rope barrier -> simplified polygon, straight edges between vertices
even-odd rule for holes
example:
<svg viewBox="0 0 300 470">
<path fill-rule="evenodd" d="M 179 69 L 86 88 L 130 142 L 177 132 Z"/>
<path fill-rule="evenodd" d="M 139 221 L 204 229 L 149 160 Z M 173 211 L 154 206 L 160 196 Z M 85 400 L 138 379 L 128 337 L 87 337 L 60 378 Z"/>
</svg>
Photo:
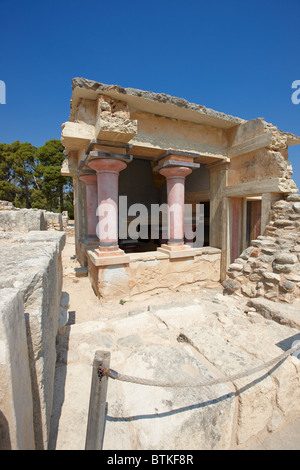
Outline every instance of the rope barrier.
<svg viewBox="0 0 300 470">
<path fill-rule="evenodd" d="M 188 382 L 187 381 L 183 382 L 173 383 L 140 378 L 121 374 L 111 369 L 106 369 L 100 366 L 98 368 L 98 376 L 100 380 L 105 376 L 124 382 L 126 382 L 149 386 L 162 387 L 202 387 L 225 383 L 229 382 L 233 382 L 244 377 L 255 374 L 263 370 L 281 362 L 294 353 L 299 350 L 300 352 L 300 344 L 299 342 L 294 346 L 279 356 L 253 369 L 249 369 L 244 372 L 227 376 L 222 378 L 207 380 L 200 383 Z"/>
</svg>

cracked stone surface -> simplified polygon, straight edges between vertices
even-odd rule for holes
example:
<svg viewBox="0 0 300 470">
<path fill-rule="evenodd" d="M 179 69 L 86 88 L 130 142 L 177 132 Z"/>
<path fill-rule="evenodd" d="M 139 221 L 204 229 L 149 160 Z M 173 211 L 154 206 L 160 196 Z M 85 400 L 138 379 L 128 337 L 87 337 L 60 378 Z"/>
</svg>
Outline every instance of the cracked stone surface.
<svg viewBox="0 0 300 470">
<path fill-rule="evenodd" d="M 49 448 L 60 450 L 69 449 L 84 449 L 90 394 L 92 365 L 96 349 L 111 352 L 110 367 L 122 374 L 157 380 L 165 379 L 170 382 L 203 380 L 221 377 L 255 367 L 279 355 L 290 347 L 293 341 L 300 340 L 299 329 L 284 325 L 262 315 L 252 307 L 247 306 L 247 299 L 240 295 L 223 296 L 223 288 L 180 292 L 167 296 L 158 296 L 137 302 L 133 300 L 121 305 L 117 301 L 100 305 L 91 288 L 88 277 L 76 278 L 75 270 L 78 265 L 74 258 L 72 240 L 68 238 L 64 252 L 64 290 L 70 294 L 69 320 L 65 334 L 61 336 L 58 344 L 54 400 Z M 272 444 L 281 446 L 286 424 L 293 421 L 286 446 L 300 446 L 300 439 L 292 435 L 297 427 L 296 417 L 300 415 L 300 389 L 299 382 L 300 360 L 296 357 L 291 357 L 275 368 L 239 380 L 201 388 L 161 388 L 134 384 L 108 379 L 107 408 L 103 448 L 111 450 L 160 449 L 221 449 L 272 448 Z"/>
</svg>

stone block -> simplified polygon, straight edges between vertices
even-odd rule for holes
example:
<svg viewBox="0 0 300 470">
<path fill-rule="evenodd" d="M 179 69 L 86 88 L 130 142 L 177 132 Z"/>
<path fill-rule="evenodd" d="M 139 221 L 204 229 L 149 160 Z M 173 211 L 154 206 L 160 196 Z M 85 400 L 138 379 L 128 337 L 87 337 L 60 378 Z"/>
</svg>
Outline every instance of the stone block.
<svg viewBox="0 0 300 470">
<path fill-rule="evenodd" d="M 43 230 L 47 230 L 47 225 L 45 220 L 44 211 L 40 210 L 24 209 L 13 209 L 15 210 L 4 211 L 0 211 L 0 231 L 11 232 L 26 232 Z"/>
<path fill-rule="evenodd" d="M 143 387 L 129 383 L 123 384 L 114 380 L 110 385 L 110 396 L 123 396 L 123 401 L 115 404 L 111 411 L 117 416 L 123 416 L 124 431 L 136 444 L 136 449 L 141 450 L 191 449 L 208 450 L 228 449 L 230 447 L 234 417 L 235 402 L 231 388 L 224 384 L 210 387 Z M 215 378 L 211 371 L 182 348 L 178 348 L 155 344 L 151 344 L 132 351 L 124 363 L 118 365 L 123 373 L 132 375 L 133 365 L 136 376 L 172 383 L 180 382 L 187 383 Z M 118 443 L 115 438 L 111 439 L 110 423 L 108 421 L 104 443 L 105 449 L 114 449 L 121 445 L 129 445 L 122 439 Z"/>
<path fill-rule="evenodd" d="M 275 263 L 284 264 L 293 264 L 297 262 L 297 256 L 294 255 L 290 253 L 280 253 L 275 256 Z"/>
<path fill-rule="evenodd" d="M 1 379 L 0 386 L 0 450 L 34 450 L 35 446 L 33 420 L 33 408 L 31 383 L 24 312 L 23 297 L 21 293 L 18 289 L 5 288 L 0 290 L 0 375 Z"/>
<path fill-rule="evenodd" d="M 266 272 L 266 270 L 263 274 L 263 276 L 266 280 L 271 281 L 276 283 L 280 282 L 280 275 L 272 272 Z"/>
<path fill-rule="evenodd" d="M 6 234 L 6 238 L 0 238 L 0 288 L 13 286 L 19 290 L 23 297 L 26 326 L 29 362 L 30 366 L 32 394 L 33 398 L 33 415 L 35 434 L 35 443 L 36 449 L 46 449 L 49 437 L 56 355 L 56 340 L 59 324 L 60 302 L 62 286 L 62 270 L 61 251 L 65 242 L 65 232 L 36 232 L 32 231 L 26 234 Z"/>
<path fill-rule="evenodd" d="M 226 279 L 222 284 L 225 289 L 231 293 L 233 293 L 237 291 L 240 287 L 240 284 L 238 282 L 231 280 Z"/>
</svg>

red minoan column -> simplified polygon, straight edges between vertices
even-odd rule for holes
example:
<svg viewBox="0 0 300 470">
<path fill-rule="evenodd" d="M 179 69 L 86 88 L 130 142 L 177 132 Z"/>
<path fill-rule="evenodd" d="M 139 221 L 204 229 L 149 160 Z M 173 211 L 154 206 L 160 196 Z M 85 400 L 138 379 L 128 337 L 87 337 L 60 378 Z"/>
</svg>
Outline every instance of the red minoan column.
<svg viewBox="0 0 300 470">
<path fill-rule="evenodd" d="M 97 174 L 98 200 L 98 226 L 97 233 L 100 243 L 99 250 L 105 252 L 121 251 L 118 246 L 118 184 L 119 172 L 125 169 L 128 166 L 123 161 L 115 159 L 93 159 L 88 164 L 91 168 L 95 170 Z"/>
<path fill-rule="evenodd" d="M 98 219 L 96 214 L 98 205 L 97 182 L 97 175 L 87 174 L 80 176 L 80 180 L 84 182 L 86 186 L 86 191 L 87 213 L 87 221 L 88 239 L 97 239 L 96 226 L 97 228 Z"/>
<path fill-rule="evenodd" d="M 167 198 L 169 209 L 169 237 L 168 246 L 172 247 L 184 247 L 184 213 L 185 191 L 185 179 L 192 171 L 191 169 L 183 166 L 177 166 L 173 167 L 169 167 L 159 170 L 159 173 L 166 177 L 167 189 Z"/>
</svg>

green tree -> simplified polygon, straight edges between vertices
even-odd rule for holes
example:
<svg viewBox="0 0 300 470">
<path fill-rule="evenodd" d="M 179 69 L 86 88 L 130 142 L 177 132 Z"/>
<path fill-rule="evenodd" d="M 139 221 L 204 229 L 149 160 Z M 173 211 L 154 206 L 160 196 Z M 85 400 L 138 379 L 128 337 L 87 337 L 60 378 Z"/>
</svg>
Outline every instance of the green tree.
<svg viewBox="0 0 300 470">
<path fill-rule="evenodd" d="M 59 210 L 59 212 L 65 211 L 66 195 L 71 191 L 72 193 L 72 183 L 70 178 L 67 178 L 61 175 L 61 166 L 64 159 L 64 148 L 59 140 L 53 139 L 48 141 L 41 147 L 37 151 L 37 164 L 34 174 L 37 179 L 38 186 L 38 190 L 42 192 L 47 201 L 46 208 L 51 211 Z M 44 200 L 41 196 L 41 193 L 35 191 L 33 195 L 34 197 L 34 207 L 40 207 L 44 204 Z"/>
<path fill-rule="evenodd" d="M 61 166 L 64 159 L 64 148 L 59 140 L 52 139 L 39 148 L 34 147 L 29 142 L 21 143 L 17 141 L 10 144 L 0 144 L 0 199 L 12 202 L 18 207 L 37 208 L 60 212 L 67 210 L 71 219 L 73 216 L 73 188 L 72 179 L 61 175 Z"/>
<path fill-rule="evenodd" d="M 8 160 L 8 156 L 10 152 L 10 144 L 0 144 L 0 200 L 7 200 L 11 202 L 14 202 L 17 193 L 17 189 L 13 182 L 13 173 L 10 164 Z"/>
<path fill-rule="evenodd" d="M 15 202 L 17 206 L 22 207 L 30 208 L 32 200 L 31 195 L 32 190 L 36 185 L 34 173 L 36 162 L 36 148 L 27 142 L 21 144 L 19 141 L 15 141 L 7 148 L 6 155 L 6 160 L 10 167 L 11 182 L 13 183 L 16 189 Z"/>
</svg>

